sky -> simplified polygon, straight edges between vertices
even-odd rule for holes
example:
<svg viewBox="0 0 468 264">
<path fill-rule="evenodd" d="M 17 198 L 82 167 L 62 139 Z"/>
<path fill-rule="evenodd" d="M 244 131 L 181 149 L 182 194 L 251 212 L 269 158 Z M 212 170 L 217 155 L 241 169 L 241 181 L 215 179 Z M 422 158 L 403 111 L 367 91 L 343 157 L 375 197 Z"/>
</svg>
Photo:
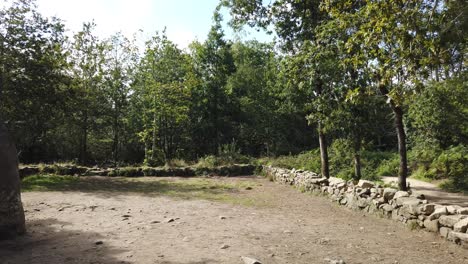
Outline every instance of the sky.
<svg viewBox="0 0 468 264">
<path fill-rule="evenodd" d="M 204 41 L 212 24 L 212 13 L 220 0 L 36 0 L 39 12 L 46 17 L 55 16 L 61 18 L 71 34 L 80 30 L 83 22 L 89 22 L 93 20 L 97 24 L 96 32 L 102 39 L 120 31 L 127 37 L 131 37 L 140 30 L 144 31 L 137 36 L 142 43 L 157 31 L 162 31 L 166 26 L 168 38 L 184 49 L 194 40 Z M 255 39 L 262 41 L 271 41 L 273 37 L 261 32 L 247 29 L 243 34 L 234 34 L 227 24 L 224 28 L 227 37 L 233 39 L 236 35 L 244 40 Z M 229 19 L 227 10 L 223 10 L 223 16 L 226 24 Z"/>
</svg>

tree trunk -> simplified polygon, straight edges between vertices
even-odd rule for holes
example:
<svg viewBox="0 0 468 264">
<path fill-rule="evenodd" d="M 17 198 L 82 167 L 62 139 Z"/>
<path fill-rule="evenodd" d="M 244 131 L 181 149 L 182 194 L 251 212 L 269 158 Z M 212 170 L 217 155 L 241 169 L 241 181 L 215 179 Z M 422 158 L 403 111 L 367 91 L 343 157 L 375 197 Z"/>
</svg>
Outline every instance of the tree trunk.
<svg viewBox="0 0 468 264">
<path fill-rule="evenodd" d="M 399 172 L 399 189 L 406 191 L 407 189 L 407 185 L 406 180 L 408 173 L 407 158 L 406 139 L 406 135 L 404 130 L 403 119 L 403 111 L 401 107 L 394 105 L 391 101 L 391 106 L 393 111 L 395 115 L 395 124 L 398 140 L 398 146 L 400 159 Z"/>
<path fill-rule="evenodd" d="M 17 152 L 11 138 L 9 137 L 7 129 L 4 124 L 0 124 L 0 239 L 7 239 L 15 237 L 17 235 L 25 233 L 25 218 L 21 200 L 20 185 L 18 170 Z"/>
<path fill-rule="evenodd" d="M 355 175 L 355 179 L 359 180 L 362 176 L 361 169 L 361 156 L 360 158 L 361 141 L 360 136 L 356 136 L 355 140 L 354 149 L 354 163 Z"/>
<path fill-rule="evenodd" d="M 330 177 L 329 172 L 329 166 L 328 151 L 328 147 L 326 139 L 326 137 L 323 131 L 322 126 L 319 121 L 318 127 L 319 133 L 320 154 L 321 160 L 321 170 L 322 176 L 328 178 Z"/>
<path fill-rule="evenodd" d="M 400 190 L 407 191 L 407 185 L 406 180 L 408 173 L 407 159 L 406 138 L 406 134 L 404 130 L 403 119 L 403 110 L 401 106 L 395 104 L 395 103 L 390 97 L 389 104 L 395 116 L 395 126 L 397 134 L 399 154 L 400 158 L 399 173 L 399 186 Z M 384 82 L 381 80 L 379 83 L 379 89 L 383 95 L 389 96 L 388 95 L 389 92 Z"/>
</svg>

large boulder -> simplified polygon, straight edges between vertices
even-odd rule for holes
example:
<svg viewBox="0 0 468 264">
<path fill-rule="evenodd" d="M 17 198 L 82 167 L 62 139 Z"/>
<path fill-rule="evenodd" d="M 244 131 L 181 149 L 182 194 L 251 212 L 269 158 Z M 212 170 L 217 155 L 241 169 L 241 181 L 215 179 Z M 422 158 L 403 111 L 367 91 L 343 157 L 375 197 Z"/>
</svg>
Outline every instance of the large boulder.
<svg viewBox="0 0 468 264">
<path fill-rule="evenodd" d="M 25 232 L 25 218 L 21 200 L 20 187 L 20 182 L 18 168 L 18 162 L 16 148 L 12 140 L 9 136 L 6 126 L 2 123 L 0 125 L 0 239 L 5 239 L 14 237 Z"/>
</svg>

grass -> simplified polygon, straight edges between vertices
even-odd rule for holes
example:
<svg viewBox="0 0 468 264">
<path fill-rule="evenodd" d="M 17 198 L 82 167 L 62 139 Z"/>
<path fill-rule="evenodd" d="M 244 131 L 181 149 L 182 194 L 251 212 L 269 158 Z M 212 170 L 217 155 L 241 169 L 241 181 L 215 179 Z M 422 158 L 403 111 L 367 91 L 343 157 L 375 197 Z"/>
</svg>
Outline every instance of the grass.
<svg viewBox="0 0 468 264">
<path fill-rule="evenodd" d="M 230 179 L 192 178 L 172 178 L 168 179 L 152 178 L 123 178 L 117 177 L 113 178 L 105 177 L 82 177 L 68 176 L 46 175 L 33 175 L 22 180 L 22 192 L 41 191 L 54 191 L 69 192 L 78 191 L 88 193 L 98 193 L 108 195 L 136 194 L 148 196 L 165 196 L 178 199 L 190 200 L 197 199 L 227 203 L 245 206 L 262 206 L 262 202 L 258 201 L 248 193 L 255 192 L 247 189 L 256 189 L 261 185 L 257 182 L 248 180 Z"/>
</svg>

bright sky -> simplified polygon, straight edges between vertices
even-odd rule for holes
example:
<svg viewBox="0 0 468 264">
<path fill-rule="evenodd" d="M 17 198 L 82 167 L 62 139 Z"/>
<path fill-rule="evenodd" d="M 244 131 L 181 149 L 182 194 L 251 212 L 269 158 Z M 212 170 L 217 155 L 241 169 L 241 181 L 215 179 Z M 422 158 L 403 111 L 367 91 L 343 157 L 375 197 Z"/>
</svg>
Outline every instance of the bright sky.
<svg viewBox="0 0 468 264">
<path fill-rule="evenodd" d="M 183 48 L 187 47 L 189 43 L 196 39 L 204 41 L 212 24 L 212 14 L 219 0 L 36 0 L 40 13 L 48 17 L 56 16 L 64 20 L 67 29 L 73 32 L 79 31 L 82 27 L 82 23 L 94 20 L 97 25 L 96 32 L 102 39 L 120 31 L 129 38 L 141 28 L 143 32 L 140 36 L 141 42 L 147 39 L 157 31 L 162 31 L 166 26 L 168 38 Z M 271 41 L 272 37 L 263 33 L 258 33 L 253 30 L 247 30 L 251 32 L 242 34 L 242 39 L 256 39 L 260 41 Z M 227 36 L 232 39 L 233 35 L 232 30 L 227 27 L 224 28 Z M 224 23 L 229 20 L 228 13 L 223 11 Z"/>
</svg>

